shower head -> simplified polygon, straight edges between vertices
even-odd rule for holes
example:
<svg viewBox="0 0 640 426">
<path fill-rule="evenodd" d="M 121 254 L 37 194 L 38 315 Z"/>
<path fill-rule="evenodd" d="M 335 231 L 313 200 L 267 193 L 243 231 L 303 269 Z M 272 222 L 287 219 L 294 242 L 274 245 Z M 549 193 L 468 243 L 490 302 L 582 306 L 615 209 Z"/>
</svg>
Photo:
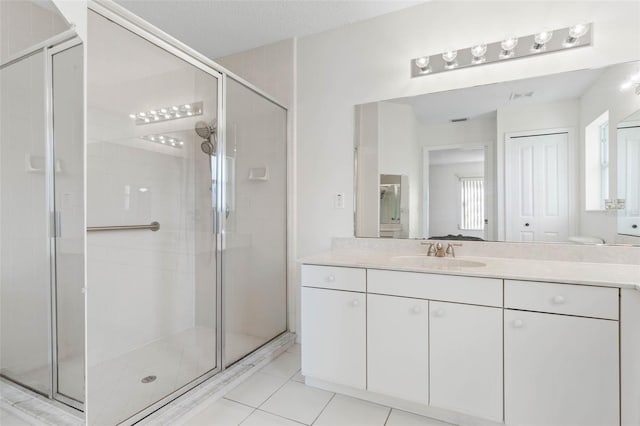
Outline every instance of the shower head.
<svg viewBox="0 0 640 426">
<path fill-rule="evenodd" d="M 217 122 L 215 118 L 210 124 L 203 121 L 198 121 L 196 124 L 195 131 L 199 137 L 204 139 L 201 144 L 201 149 L 205 154 L 210 155 L 215 155 L 216 151 L 217 135 Z M 211 140 L 213 136 L 213 143 Z"/>
<path fill-rule="evenodd" d="M 195 130 L 198 135 L 199 136 L 204 139 L 210 139 L 212 135 L 215 135 L 217 131 L 217 121 L 214 119 L 210 124 L 203 121 L 198 121 L 196 124 Z"/>
</svg>

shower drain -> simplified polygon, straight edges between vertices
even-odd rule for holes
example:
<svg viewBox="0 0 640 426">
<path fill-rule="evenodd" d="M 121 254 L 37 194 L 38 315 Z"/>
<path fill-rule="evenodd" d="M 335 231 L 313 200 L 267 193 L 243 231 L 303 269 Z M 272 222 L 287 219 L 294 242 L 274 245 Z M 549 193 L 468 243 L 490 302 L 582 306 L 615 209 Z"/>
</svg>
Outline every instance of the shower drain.
<svg viewBox="0 0 640 426">
<path fill-rule="evenodd" d="M 157 376 L 153 375 L 149 375 L 151 376 L 147 376 L 141 379 L 141 382 L 147 384 L 145 383 L 150 383 L 156 380 L 157 378 Z"/>
</svg>

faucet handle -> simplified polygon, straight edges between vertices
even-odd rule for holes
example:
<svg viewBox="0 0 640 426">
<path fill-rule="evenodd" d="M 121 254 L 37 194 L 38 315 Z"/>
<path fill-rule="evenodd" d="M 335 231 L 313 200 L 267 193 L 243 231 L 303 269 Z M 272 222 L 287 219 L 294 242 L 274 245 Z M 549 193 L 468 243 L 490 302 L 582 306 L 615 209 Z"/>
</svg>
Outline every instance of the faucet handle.
<svg viewBox="0 0 640 426">
<path fill-rule="evenodd" d="M 435 256 L 436 251 L 434 247 L 434 244 L 430 242 L 421 242 L 421 245 L 423 245 L 427 246 L 427 256 Z"/>
<path fill-rule="evenodd" d="M 448 243 L 447 249 L 446 250 L 446 254 L 448 255 L 452 255 L 450 256 L 455 257 L 455 253 L 454 246 L 457 247 L 463 246 L 462 245 L 462 243 Z"/>
</svg>

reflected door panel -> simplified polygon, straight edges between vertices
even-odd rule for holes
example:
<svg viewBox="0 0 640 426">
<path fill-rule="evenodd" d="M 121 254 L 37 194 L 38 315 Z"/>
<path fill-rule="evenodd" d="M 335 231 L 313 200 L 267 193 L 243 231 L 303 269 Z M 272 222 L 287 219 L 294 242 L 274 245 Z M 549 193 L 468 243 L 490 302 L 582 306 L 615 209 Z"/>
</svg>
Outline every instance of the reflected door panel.
<svg viewBox="0 0 640 426">
<path fill-rule="evenodd" d="M 195 130 L 200 120 L 207 129 L 218 117 L 218 78 L 197 68 L 91 11 L 89 17 L 89 37 L 94 48 L 89 50 L 88 65 L 87 225 L 88 229 L 88 382 L 89 424 L 116 424 L 136 414 L 217 367 L 216 248 L 214 221 L 215 208 L 211 156 L 202 149 L 203 142 L 215 140 L 215 135 L 201 137 Z M 160 230 L 91 231 L 92 227 L 148 224 L 159 221 Z"/>
<path fill-rule="evenodd" d="M 640 126 L 618 129 L 618 192 L 621 198 L 625 199 L 625 206 L 624 210 L 620 211 L 618 218 L 618 234 L 640 236 Z"/>
<path fill-rule="evenodd" d="M 507 241 L 530 241 L 560 242 L 568 241 L 569 234 L 568 159 L 567 153 L 568 145 L 568 133 L 519 137 L 511 137 L 506 141 L 505 192 L 507 231 Z"/>
</svg>

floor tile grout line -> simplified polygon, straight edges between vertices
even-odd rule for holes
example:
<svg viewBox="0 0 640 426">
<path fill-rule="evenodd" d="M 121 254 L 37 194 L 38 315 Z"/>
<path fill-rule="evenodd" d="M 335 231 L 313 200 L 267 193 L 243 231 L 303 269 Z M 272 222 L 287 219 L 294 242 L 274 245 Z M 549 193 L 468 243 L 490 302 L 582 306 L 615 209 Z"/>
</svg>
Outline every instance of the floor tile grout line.
<svg viewBox="0 0 640 426">
<path fill-rule="evenodd" d="M 287 379 L 282 385 L 281 385 L 264 400 L 257 408 L 259 409 L 261 407 L 272 397 L 287 384 L 291 381 Z M 263 410 L 261 411 L 265 411 L 267 410 Z"/>
<path fill-rule="evenodd" d="M 242 420 L 236 425 L 239 426 L 243 424 L 243 423 L 257 411 L 258 411 L 258 409 L 253 407 L 249 407 L 252 408 L 252 411 Z"/>
<path fill-rule="evenodd" d="M 315 424 L 315 423 L 318 419 L 324 412 L 330 403 L 332 402 L 336 395 L 336 393 L 333 393 L 331 397 L 324 406 L 320 412 L 311 423 L 311 425 Z"/>
<path fill-rule="evenodd" d="M 258 411 L 284 419 L 291 421 L 297 424 L 308 426 L 310 426 L 310 424 L 307 424 L 303 422 L 287 417 L 264 410 L 258 409 L 255 410 Z"/>
<path fill-rule="evenodd" d="M 383 424 L 383 426 L 386 426 L 389 420 L 391 414 L 393 410 L 393 408 L 388 406 L 389 410 L 387 414 L 386 418 Z"/>
</svg>

